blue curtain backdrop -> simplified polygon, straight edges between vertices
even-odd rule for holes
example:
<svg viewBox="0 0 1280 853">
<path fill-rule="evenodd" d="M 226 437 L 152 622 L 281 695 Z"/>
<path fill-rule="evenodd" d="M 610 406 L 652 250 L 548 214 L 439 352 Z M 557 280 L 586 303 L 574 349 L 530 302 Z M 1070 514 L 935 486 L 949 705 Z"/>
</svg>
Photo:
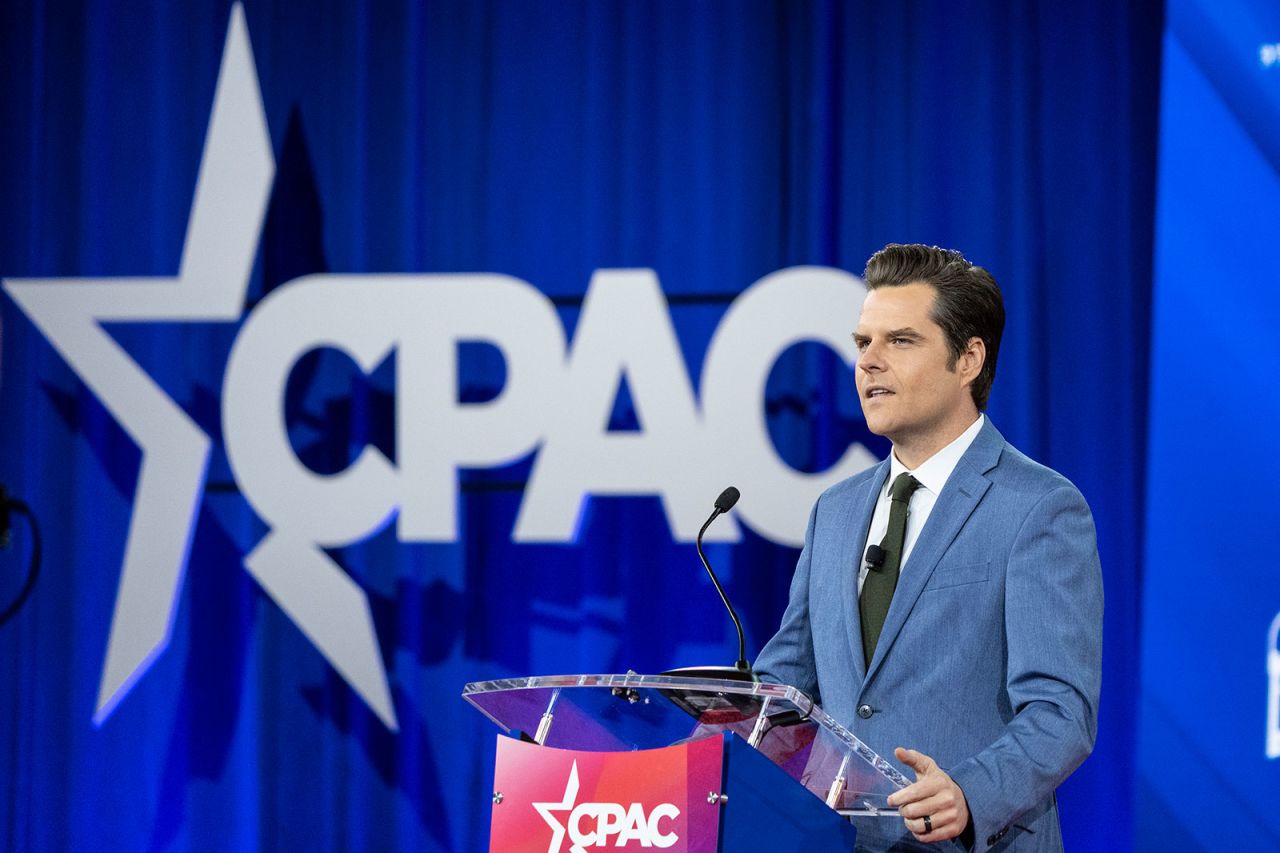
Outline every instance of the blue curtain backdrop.
<svg viewBox="0 0 1280 853">
<path fill-rule="evenodd" d="M 990 415 L 1010 440 L 1078 484 L 1096 515 L 1107 593 L 1103 708 L 1097 752 L 1060 792 L 1067 842 L 1075 850 L 1131 846 L 1156 132 L 1163 13 L 1161 4 L 943 3 L 247 3 L 245 8 L 277 170 L 246 311 L 277 286 L 309 272 L 500 272 L 528 281 L 553 299 L 571 336 L 591 273 L 607 266 L 657 270 L 695 388 L 708 340 L 731 299 L 764 274 L 802 263 L 859 271 L 885 242 L 925 242 L 960 248 L 1002 282 L 1010 315 Z M 220 443 L 219 393 L 236 323 L 115 324 L 110 332 L 215 442 L 170 645 L 100 728 L 91 724 L 137 479 L 140 451 L 10 298 L 0 300 L 0 482 L 30 503 L 46 534 L 44 569 L 32 600 L 0 634 L 0 848 L 24 850 L 484 850 L 494 727 L 458 698 L 463 682 L 516 674 L 657 669 L 733 659 L 736 642 L 690 546 L 673 544 L 655 498 L 593 499 L 573 545 L 514 545 L 509 537 L 531 461 L 464 473 L 457 543 L 399 544 L 392 528 L 332 555 L 369 595 L 401 728 L 389 733 L 240 566 L 265 530 L 238 492 Z M 227 3 L 143 4 L 6 2 L 0 13 L 0 276 L 173 276 L 177 271 L 231 6 Z M 287 414 L 296 451 L 317 471 L 340 471 L 367 442 L 395 458 L 391 367 L 367 375 L 329 351 L 303 360 L 291 380 Z M 885 453 L 862 423 L 847 368 L 816 344 L 789 351 L 772 374 L 765 403 L 778 450 L 796 469 L 823 469 L 854 439 Z M 747 531 L 742 544 L 711 549 L 757 651 L 778 623 L 796 553 Z M 491 398 L 504 382 L 502 361 L 480 346 L 461 358 L 463 399 Z M 16 590 L 25 539 L 18 524 L 15 552 L 0 554 L 0 592 Z M 610 426 L 638 426 L 624 390 Z"/>
<path fill-rule="evenodd" d="M 1280 397 L 1273 388 L 1280 354 L 1276 332 L 1280 301 L 1272 274 L 1257 276 L 1257 268 L 1273 269 L 1280 231 L 1275 212 L 1280 205 L 1280 6 L 1249 0 L 1170 0 L 1164 51 L 1159 166 L 1148 461 L 1140 707 L 1135 808 L 1143 850 L 1280 850 L 1280 540 L 1275 535 L 1280 467 L 1274 449 L 1280 428 Z M 1209 822 L 1190 813 L 1183 804 L 1211 789 L 1217 818 Z M 1203 452 L 1199 438 L 1206 432 L 1231 439 L 1221 452 Z M 1198 703 L 1207 696 L 1217 710 L 1207 726 Z"/>
</svg>

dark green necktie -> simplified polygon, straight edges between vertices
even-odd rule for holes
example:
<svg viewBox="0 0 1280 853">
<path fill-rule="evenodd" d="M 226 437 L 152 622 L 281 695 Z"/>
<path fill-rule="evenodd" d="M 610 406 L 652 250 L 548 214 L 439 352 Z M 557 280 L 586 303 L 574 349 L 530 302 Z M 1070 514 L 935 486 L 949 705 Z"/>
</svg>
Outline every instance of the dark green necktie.
<svg viewBox="0 0 1280 853">
<path fill-rule="evenodd" d="M 890 488 L 890 508 L 888 526 L 880 546 L 884 553 L 884 562 L 878 569 L 873 567 L 865 577 L 860 602 L 860 613 L 865 666 L 869 667 L 895 590 L 901 564 L 901 557 L 904 545 L 909 502 L 913 492 L 922 485 L 913 476 L 904 472 L 897 477 Z"/>
</svg>

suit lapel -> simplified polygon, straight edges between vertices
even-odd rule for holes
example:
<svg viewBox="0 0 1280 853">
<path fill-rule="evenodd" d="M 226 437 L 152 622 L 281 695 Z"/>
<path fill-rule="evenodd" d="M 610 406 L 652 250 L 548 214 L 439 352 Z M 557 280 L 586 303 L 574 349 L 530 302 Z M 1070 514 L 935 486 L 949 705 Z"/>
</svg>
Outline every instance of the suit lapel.
<svg viewBox="0 0 1280 853">
<path fill-rule="evenodd" d="M 903 626 L 943 555 L 950 546 L 990 486 L 990 482 L 984 474 L 997 463 L 1005 442 L 989 418 L 950 476 L 914 546 L 900 577 L 867 675 L 874 675 Z"/>
<path fill-rule="evenodd" d="M 863 561 L 863 547 L 866 540 L 878 497 L 889 474 L 890 462 L 887 458 L 878 467 L 875 474 L 867 483 L 862 491 L 852 496 L 843 528 L 845 532 L 844 542 L 840 552 L 840 566 L 847 567 L 843 573 L 843 593 L 846 621 L 850 628 L 848 635 L 854 668 L 859 680 L 864 680 L 866 675 L 861 637 L 858 579 Z"/>
</svg>

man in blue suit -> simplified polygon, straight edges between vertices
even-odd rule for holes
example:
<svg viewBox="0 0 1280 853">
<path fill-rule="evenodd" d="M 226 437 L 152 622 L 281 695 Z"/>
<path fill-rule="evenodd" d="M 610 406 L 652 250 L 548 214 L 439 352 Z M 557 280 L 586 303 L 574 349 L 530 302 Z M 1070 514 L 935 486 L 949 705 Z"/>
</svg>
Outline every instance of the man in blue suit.
<svg viewBox="0 0 1280 853">
<path fill-rule="evenodd" d="M 892 454 L 882 464 L 827 489 L 813 508 L 782 624 L 755 664 L 760 675 L 802 688 L 878 753 L 895 755 L 918 779 L 891 797 L 902 818 L 859 820 L 859 849 L 1062 850 L 1054 789 L 1090 754 L 1095 738 L 1101 667 L 1102 587 L 1093 521 L 1085 501 L 1072 483 L 1012 448 L 983 413 L 992 383 L 1004 320 L 1003 298 L 992 276 L 954 252 L 931 247 L 891 245 L 871 257 L 864 276 L 869 290 L 854 336 L 859 353 L 855 379 L 868 428 L 892 441 Z"/>
</svg>

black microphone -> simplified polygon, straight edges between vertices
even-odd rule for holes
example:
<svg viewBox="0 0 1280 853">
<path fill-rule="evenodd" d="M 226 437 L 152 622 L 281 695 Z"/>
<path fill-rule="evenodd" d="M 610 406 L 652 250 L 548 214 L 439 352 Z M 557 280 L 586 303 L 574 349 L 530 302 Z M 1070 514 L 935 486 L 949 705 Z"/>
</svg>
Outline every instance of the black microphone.
<svg viewBox="0 0 1280 853">
<path fill-rule="evenodd" d="M 718 512 L 712 515 L 707 524 L 708 525 L 720 514 L 727 512 L 736 504 L 740 497 L 740 493 L 737 488 L 730 486 L 725 489 L 716 500 L 714 506 Z M 705 532 L 706 526 L 705 524 L 703 529 Z"/>
<path fill-rule="evenodd" d="M 886 552 L 879 545 L 873 544 L 867 547 L 865 558 L 865 562 L 870 569 L 879 571 L 882 568 L 886 558 Z"/>
<path fill-rule="evenodd" d="M 717 517 L 731 509 L 741 496 L 737 488 L 730 486 L 724 490 L 716 500 L 714 511 L 701 528 L 696 539 L 697 552 L 706 570 L 730 615 L 737 631 L 739 644 L 739 656 L 734 668 L 740 672 L 750 674 L 751 668 L 745 657 L 745 635 L 740 620 L 705 555 L 702 548 L 702 538 L 708 528 Z"/>
</svg>

